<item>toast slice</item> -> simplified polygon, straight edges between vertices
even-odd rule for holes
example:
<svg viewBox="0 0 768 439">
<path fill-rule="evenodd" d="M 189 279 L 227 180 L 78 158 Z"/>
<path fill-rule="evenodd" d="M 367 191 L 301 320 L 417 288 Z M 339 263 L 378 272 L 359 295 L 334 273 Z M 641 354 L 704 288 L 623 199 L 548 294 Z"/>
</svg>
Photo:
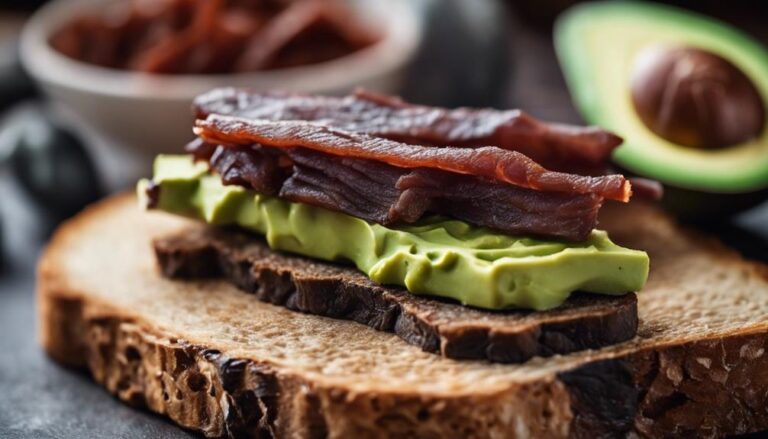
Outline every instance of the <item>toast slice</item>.
<svg viewBox="0 0 768 439">
<path fill-rule="evenodd" d="M 646 288 L 638 294 L 640 321 L 637 338 L 599 350 L 531 360 L 521 365 L 494 364 L 482 361 L 456 361 L 427 353 L 391 334 L 346 321 L 299 313 L 256 300 L 224 281 L 177 282 L 161 277 L 152 254 L 151 240 L 190 226 L 187 220 L 137 211 L 134 197 L 122 196 L 99 203 L 60 228 L 40 261 L 38 292 L 39 333 L 42 345 L 53 358 L 67 365 L 88 368 L 96 381 L 125 402 L 166 415 L 180 425 L 213 436 L 292 437 L 611 437 L 627 435 L 712 437 L 768 429 L 768 268 L 745 260 L 710 239 L 681 230 L 662 213 L 643 205 L 629 205 L 618 212 L 607 212 L 602 223 L 619 243 L 651 252 L 651 276 Z"/>
<path fill-rule="evenodd" d="M 610 345 L 633 338 L 637 329 L 637 300 L 634 293 L 618 296 L 583 294 L 572 297 L 562 306 L 546 312 L 518 311 L 496 312 L 465 307 L 459 304 L 411 294 L 402 288 L 378 285 L 356 269 L 271 251 L 263 240 L 251 234 L 202 225 L 198 225 L 154 241 L 154 249 L 162 272 L 168 277 L 183 279 L 222 277 L 261 300 L 311 314 L 357 321 L 379 330 L 393 332 L 408 342 L 430 352 L 437 352 L 449 358 L 466 359 L 483 359 L 503 363 L 521 363 L 535 356 L 549 356 Z"/>
</svg>

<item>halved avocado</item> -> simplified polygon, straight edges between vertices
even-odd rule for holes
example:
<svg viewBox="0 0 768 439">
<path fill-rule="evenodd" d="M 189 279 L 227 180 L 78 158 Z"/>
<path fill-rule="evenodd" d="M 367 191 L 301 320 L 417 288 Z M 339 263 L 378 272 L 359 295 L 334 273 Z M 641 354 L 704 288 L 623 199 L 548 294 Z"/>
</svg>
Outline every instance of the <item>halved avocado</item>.
<svg viewBox="0 0 768 439">
<path fill-rule="evenodd" d="M 721 214 L 748 207 L 764 199 L 768 193 L 768 132 L 765 128 L 765 112 L 760 113 L 761 127 L 748 141 L 719 148 L 697 148 L 670 141 L 648 127 L 638 113 L 631 86 L 639 55 L 654 47 L 687 48 L 705 51 L 724 59 L 744 74 L 752 83 L 763 106 L 768 100 L 768 51 L 756 41 L 724 23 L 678 8 L 643 2 L 603 2 L 579 5 L 568 10 L 558 19 L 555 29 L 555 43 L 559 59 L 576 105 L 586 120 L 615 132 L 625 138 L 625 143 L 615 152 L 614 161 L 629 172 L 659 180 L 670 188 L 667 205 L 679 213 L 689 216 L 704 214 Z"/>
</svg>

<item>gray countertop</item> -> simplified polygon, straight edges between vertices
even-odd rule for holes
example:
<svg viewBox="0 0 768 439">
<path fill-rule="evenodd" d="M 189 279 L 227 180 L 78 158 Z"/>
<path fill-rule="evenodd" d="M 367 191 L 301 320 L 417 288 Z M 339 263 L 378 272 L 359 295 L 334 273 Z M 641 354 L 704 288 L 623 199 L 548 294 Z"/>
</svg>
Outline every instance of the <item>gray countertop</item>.
<svg viewBox="0 0 768 439">
<path fill-rule="evenodd" d="M 36 214 L 20 199 L 12 186 L 5 181 L 0 184 L 0 203 L 6 240 L 6 260 L 0 273 L 0 393 L 0 437 L 9 439 L 18 438 L 132 438 L 140 437 L 167 438 L 193 437 L 160 417 L 136 411 L 120 403 L 90 381 L 87 373 L 62 368 L 46 357 L 36 342 L 34 303 L 34 264 L 46 236 L 46 229 L 33 219 Z"/>
</svg>

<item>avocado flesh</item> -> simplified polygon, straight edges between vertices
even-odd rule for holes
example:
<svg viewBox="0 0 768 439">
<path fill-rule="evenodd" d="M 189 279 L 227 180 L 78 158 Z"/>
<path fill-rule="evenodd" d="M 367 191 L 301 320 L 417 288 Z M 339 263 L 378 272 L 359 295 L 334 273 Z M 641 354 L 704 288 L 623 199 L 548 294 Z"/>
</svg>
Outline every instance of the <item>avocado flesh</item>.
<svg viewBox="0 0 768 439">
<path fill-rule="evenodd" d="M 654 45 L 686 46 L 704 49 L 728 59 L 751 79 L 764 100 L 768 103 L 768 51 L 758 43 L 735 29 L 706 17 L 672 7 L 640 2 L 606 2 L 580 5 L 570 9 L 558 20 L 555 31 L 556 49 L 574 100 L 585 119 L 621 135 L 626 141 L 614 154 L 614 159 L 619 165 L 633 173 L 656 179 L 676 188 L 718 194 L 754 193 L 754 203 L 759 202 L 768 184 L 768 129 L 752 141 L 718 150 L 701 150 L 678 145 L 661 138 L 646 127 L 637 114 L 631 99 L 630 82 L 635 59 L 641 50 Z"/>
<path fill-rule="evenodd" d="M 239 186 L 223 186 L 219 176 L 210 174 L 205 163 L 194 163 L 191 156 L 157 156 L 151 189 L 158 194 L 154 208 L 171 213 L 187 216 L 215 225 L 235 225 L 264 235 L 270 247 L 319 259 L 351 263 L 378 283 L 404 286 L 412 293 L 452 298 L 464 304 L 489 309 L 524 308 L 543 310 L 559 306 L 576 290 L 602 294 L 617 295 L 639 290 L 647 280 L 649 264 L 646 252 L 627 249 L 614 244 L 604 231 L 594 230 L 586 241 L 578 243 L 510 236 L 455 220 L 443 218 L 427 218 L 417 224 L 387 227 L 323 208 L 262 195 Z M 143 179 L 138 188 L 139 198 L 145 198 L 149 182 Z M 141 203 L 146 206 L 149 200 L 143 199 Z"/>
</svg>

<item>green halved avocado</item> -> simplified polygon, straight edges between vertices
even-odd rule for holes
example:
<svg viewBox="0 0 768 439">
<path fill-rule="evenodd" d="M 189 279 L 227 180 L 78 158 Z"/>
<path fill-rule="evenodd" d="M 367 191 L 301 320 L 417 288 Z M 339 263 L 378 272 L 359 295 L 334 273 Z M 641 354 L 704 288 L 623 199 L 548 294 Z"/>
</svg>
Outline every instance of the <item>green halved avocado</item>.
<svg viewBox="0 0 768 439">
<path fill-rule="evenodd" d="M 631 80 L 638 54 L 650 47 L 685 47 L 702 49 L 725 59 L 745 74 L 752 82 L 764 105 L 768 100 L 768 51 L 762 45 L 730 26 L 697 14 L 672 7 L 642 2 L 603 2 L 579 5 L 568 10 L 559 18 L 555 28 L 555 43 L 559 59 L 576 105 L 586 120 L 615 132 L 624 138 L 625 142 L 614 154 L 614 161 L 629 172 L 659 180 L 668 186 L 666 205 L 678 213 L 690 217 L 729 213 L 749 207 L 765 199 L 768 194 L 768 130 L 764 129 L 749 141 L 717 149 L 692 148 L 669 141 L 649 129 L 637 113 L 632 96 Z"/>
</svg>

